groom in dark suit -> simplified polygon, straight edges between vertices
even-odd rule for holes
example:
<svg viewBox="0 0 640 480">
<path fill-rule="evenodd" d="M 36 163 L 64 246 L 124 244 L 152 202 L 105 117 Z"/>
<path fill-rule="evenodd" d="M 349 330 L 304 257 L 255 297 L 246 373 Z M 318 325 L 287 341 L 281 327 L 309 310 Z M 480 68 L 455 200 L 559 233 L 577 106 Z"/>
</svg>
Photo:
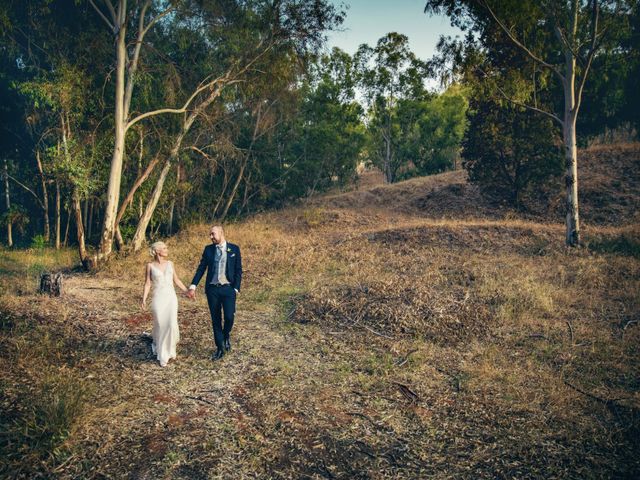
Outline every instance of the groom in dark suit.
<svg viewBox="0 0 640 480">
<path fill-rule="evenodd" d="M 231 348 L 230 335 L 233 325 L 236 306 L 236 297 L 240 290 L 242 275 L 242 266 L 240 248 L 236 245 L 226 241 L 222 226 L 217 225 L 210 228 L 210 236 L 212 244 L 205 247 L 202 258 L 191 283 L 188 294 L 189 298 L 194 299 L 196 288 L 206 269 L 207 272 L 205 290 L 211 315 L 215 342 L 217 349 L 213 356 L 213 360 L 221 359 Z M 224 312 L 224 327 L 222 323 L 222 312 Z"/>
</svg>

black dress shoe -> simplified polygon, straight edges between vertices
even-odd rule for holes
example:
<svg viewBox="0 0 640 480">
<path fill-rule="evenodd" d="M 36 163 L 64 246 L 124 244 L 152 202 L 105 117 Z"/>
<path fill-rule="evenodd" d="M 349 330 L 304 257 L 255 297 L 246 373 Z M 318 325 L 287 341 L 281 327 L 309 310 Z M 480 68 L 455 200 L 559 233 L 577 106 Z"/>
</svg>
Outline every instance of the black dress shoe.
<svg viewBox="0 0 640 480">
<path fill-rule="evenodd" d="M 224 347 L 225 351 L 230 351 L 231 349 L 231 345 L 230 338 L 228 338 L 224 340 Z"/>
<path fill-rule="evenodd" d="M 221 359 L 224 355 L 225 354 L 224 350 L 218 349 L 213 355 L 211 359 L 215 361 Z"/>
</svg>

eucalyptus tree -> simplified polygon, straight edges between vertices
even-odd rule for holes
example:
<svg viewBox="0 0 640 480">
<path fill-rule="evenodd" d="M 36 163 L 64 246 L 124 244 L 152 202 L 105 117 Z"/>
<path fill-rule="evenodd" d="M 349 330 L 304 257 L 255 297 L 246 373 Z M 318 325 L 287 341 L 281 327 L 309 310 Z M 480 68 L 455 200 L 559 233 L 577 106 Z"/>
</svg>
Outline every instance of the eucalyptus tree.
<svg viewBox="0 0 640 480">
<path fill-rule="evenodd" d="M 304 49 L 320 40 L 324 30 L 341 18 L 333 6 L 324 1 L 302 2 L 290 0 L 274 3 L 263 1 L 236 2 L 188 1 L 171 2 L 147 0 L 129 5 L 126 0 L 89 0 L 90 4 L 115 37 L 116 74 L 115 79 L 114 144 L 107 195 L 107 201 L 98 258 L 107 258 L 111 252 L 115 232 L 126 137 L 127 131 L 141 120 L 167 113 L 182 115 L 182 120 L 144 213 L 139 223 L 132 243 L 134 249 L 139 248 L 144 240 L 147 226 L 162 192 L 165 180 L 180 151 L 184 140 L 195 121 L 221 94 L 224 88 L 236 83 L 265 51 L 287 42 L 295 48 Z M 145 37 L 154 29 L 161 33 L 163 28 L 171 29 L 188 25 L 202 32 L 207 38 L 210 57 L 216 58 L 224 67 L 210 69 L 183 97 L 182 106 L 173 108 L 165 104 L 133 116 L 131 108 Z M 129 42 L 128 30 L 134 31 Z"/>
<path fill-rule="evenodd" d="M 335 185 L 344 185 L 355 178 L 357 164 L 361 161 L 365 140 L 364 110 L 356 100 L 356 90 L 358 73 L 354 58 L 338 48 L 334 48 L 330 54 L 321 56 L 310 71 L 308 85 L 302 93 L 304 94 L 289 151 L 297 159 L 294 174 L 289 177 L 292 193 L 299 189 L 298 195 L 308 195 Z"/>
<path fill-rule="evenodd" d="M 426 70 L 426 64 L 418 59 L 409 47 L 408 36 L 392 32 L 379 39 L 375 47 L 361 44 L 355 56 L 360 72 L 360 81 L 369 110 L 368 126 L 373 136 L 371 147 L 374 162 L 380 165 L 388 183 L 395 182 L 399 168 L 407 161 L 399 155 L 397 146 L 400 126 L 397 120 L 397 107 L 403 99 L 421 99 L 425 94 L 423 83 Z"/>
<path fill-rule="evenodd" d="M 148 111 L 131 118 L 130 110 L 140 62 L 140 57 L 147 33 L 164 17 L 170 14 L 174 9 L 173 4 L 165 8 L 165 2 L 155 2 L 148 0 L 133 3 L 132 9 L 126 0 L 87 0 L 97 14 L 104 22 L 115 39 L 115 76 L 114 115 L 113 119 L 114 129 L 114 146 L 110 166 L 109 180 L 106 195 L 106 205 L 100 243 L 98 259 L 106 257 L 111 253 L 115 233 L 126 138 L 127 131 L 144 118 L 163 113 L 183 113 L 189 105 L 190 98 L 181 109 L 161 108 Z M 129 28 L 132 27 L 133 35 L 129 35 Z"/>
<path fill-rule="evenodd" d="M 98 121 L 95 94 L 95 65 L 100 63 L 103 47 L 93 34 L 96 24 L 91 21 L 80 22 L 82 15 L 72 0 L 54 0 L 43 2 L 36 0 L 26 0 L 3 5 L 8 8 L 2 11 L 2 34 L 6 42 L 2 50 L 3 64 L 2 73 L 10 77 L 11 93 L 20 103 L 22 110 L 14 119 L 14 125 L 24 131 L 19 154 L 22 174 L 27 179 L 14 179 L 35 201 L 36 208 L 42 208 L 44 215 L 44 233 L 47 240 L 49 228 L 49 201 L 48 183 L 55 182 L 55 203 L 56 247 L 60 246 L 60 226 L 61 182 L 68 184 L 79 200 L 87 193 L 78 189 L 74 176 L 67 176 L 68 164 L 83 164 L 89 178 L 96 180 L 97 176 L 86 162 L 87 146 L 85 142 L 87 135 L 96 125 L 91 119 Z M 39 180 L 43 195 L 37 195 L 34 185 Z M 86 260 L 86 249 L 82 246 L 81 260 Z M 6 67 L 11 64 L 15 65 L 12 69 Z"/>
<path fill-rule="evenodd" d="M 578 192 L 577 120 L 583 98 L 583 94 L 594 60 L 605 44 L 616 37 L 620 21 L 631 8 L 633 1 L 621 0 L 541 0 L 533 2 L 494 0 L 427 0 L 425 11 L 448 14 L 453 24 L 473 33 L 469 38 L 477 42 L 490 58 L 496 58 L 512 49 L 517 50 L 529 63 L 533 72 L 531 84 L 510 89 L 495 83 L 496 92 L 512 103 L 547 116 L 562 128 L 565 164 L 566 208 L 566 245 L 573 246 L 580 245 L 580 226 Z M 541 81 L 551 82 L 555 80 L 562 94 L 562 103 L 554 107 L 537 105 L 535 94 Z"/>
</svg>

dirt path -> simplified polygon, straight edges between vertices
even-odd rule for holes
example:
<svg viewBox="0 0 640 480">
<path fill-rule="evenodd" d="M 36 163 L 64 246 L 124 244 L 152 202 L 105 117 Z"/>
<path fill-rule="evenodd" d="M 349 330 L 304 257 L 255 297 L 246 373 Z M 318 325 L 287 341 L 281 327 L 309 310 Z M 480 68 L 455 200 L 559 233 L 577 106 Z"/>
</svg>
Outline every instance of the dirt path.
<svg viewBox="0 0 640 480">
<path fill-rule="evenodd" d="M 355 359 L 362 353 L 314 327 L 302 328 L 278 321 L 275 311 L 248 311 L 240 300 L 233 335 L 233 351 L 221 362 L 210 361 L 213 346 L 208 311 L 201 294 L 195 304 L 181 298 L 179 319 L 181 334 L 177 360 L 163 370 L 152 357 L 149 344 L 142 333 L 150 330 L 149 314 L 130 313 L 132 293 L 116 281 L 81 276 L 70 279 L 67 286 L 67 306 L 82 313 L 93 329 L 89 336 L 101 337 L 104 351 L 112 362 L 113 375 L 119 380 L 110 384 L 112 390 L 96 405 L 90 421 L 77 436 L 87 442 L 81 450 L 90 453 L 93 463 L 104 466 L 103 474 L 128 471 L 131 478 L 248 478 L 253 476 L 279 478 L 330 477 L 357 471 L 359 461 L 368 464 L 367 470 L 376 466 L 375 448 L 362 442 L 374 428 L 373 436 L 385 439 L 385 448 L 391 452 L 397 449 L 403 458 L 408 455 L 391 428 L 370 417 L 376 412 L 368 409 L 357 381 L 351 376 L 360 361 Z M 341 448 L 330 441 L 330 431 L 348 433 L 346 442 Z M 104 379 L 94 378 L 100 388 L 106 388 Z M 387 459 L 384 463 L 389 467 L 398 462 Z M 389 401 L 403 403 L 401 395 Z"/>
<path fill-rule="evenodd" d="M 587 452 L 603 451 L 606 432 L 594 419 L 612 414 L 600 411 L 593 417 L 590 401 L 565 385 L 556 370 L 565 357 L 566 321 L 533 320 L 498 326 L 489 336 L 448 343 L 445 331 L 437 333 L 437 319 L 464 315 L 454 307 L 468 296 L 437 298 L 457 290 L 488 296 L 475 306 L 486 310 L 494 302 L 545 313 L 548 282 L 557 282 L 557 263 L 575 262 L 577 272 L 585 260 L 570 258 L 557 242 L 562 226 L 517 221 L 401 219 L 323 211 L 314 230 L 284 230 L 278 238 L 254 225 L 245 251 L 252 269 L 252 294 L 263 295 L 280 277 L 270 277 L 268 259 L 301 275 L 317 278 L 320 293 L 325 281 L 349 279 L 349 269 L 374 286 L 386 271 L 376 270 L 381 252 L 394 251 L 390 269 L 410 275 L 412 285 L 425 288 L 410 295 L 436 299 L 420 320 L 436 327 L 437 341 L 417 334 L 390 338 L 376 326 L 314 323 L 294 323 L 266 301 L 240 295 L 233 335 L 233 351 L 222 362 L 212 362 L 213 342 L 208 311 L 202 291 L 195 303 L 180 298 L 179 319 L 181 334 L 177 360 L 162 370 L 153 358 L 145 331 L 151 331 L 151 314 L 138 310 L 139 292 L 112 274 L 70 277 L 62 307 L 81 331 L 79 336 L 86 361 L 74 365 L 94 391 L 92 408 L 73 436 L 75 457 L 58 467 L 61 478 L 296 478 L 442 478 L 549 477 L 565 472 L 613 471 L 615 463 L 604 467 Z M 320 251 L 339 244 L 342 263 L 325 266 Z M 562 420 L 566 403 L 584 424 L 575 434 L 575 419 Z M 407 315 L 412 305 L 399 296 L 394 315 Z M 382 307 L 397 296 L 394 285 L 376 301 Z M 594 279 L 609 271 L 604 264 L 592 264 Z M 522 280 L 523 270 L 531 279 L 522 289 L 507 278 Z M 545 330 L 538 359 L 532 361 L 541 329 Z M 491 288 L 474 290 L 478 279 Z M 368 306 L 369 313 L 376 316 L 376 305 Z M 346 308 L 343 315 L 361 315 Z M 505 299 L 491 295 L 497 288 Z M 323 316 L 334 307 L 325 304 Z M 551 417 L 560 423 L 550 429 Z M 325 228 L 322 215 L 331 217 Z M 327 270 L 317 277 L 317 266 Z M 576 435 L 570 443 L 563 435 Z M 341 234 L 348 224 L 349 237 Z"/>
</svg>

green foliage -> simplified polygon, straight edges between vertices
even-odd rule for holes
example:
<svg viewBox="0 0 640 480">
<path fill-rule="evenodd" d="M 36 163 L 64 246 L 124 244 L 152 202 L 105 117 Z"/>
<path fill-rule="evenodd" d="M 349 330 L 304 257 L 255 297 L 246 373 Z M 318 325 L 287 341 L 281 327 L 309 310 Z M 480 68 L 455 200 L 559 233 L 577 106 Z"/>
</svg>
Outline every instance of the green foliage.
<svg viewBox="0 0 640 480">
<path fill-rule="evenodd" d="M 408 38 L 404 35 L 393 32 L 381 38 L 373 48 L 365 44 L 360 47 L 354 58 L 358 67 L 360 84 L 364 91 L 369 108 L 367 126 L 369 139 L 367 151 L 368 160 L 379 167 L 384 172 L 387 183 L 396 181 L 401 168 L 407 164 L 407 151 L 412 149 L 406 143 L 413 143 L 415 149 L 415 130 L 416 111 L 414 102 L 425 101 L 429 96 L 424 89 L 423 82 L 426 71 L 426 64 L 418 59 L 409 49 Z"/>
<path fill-rule="evenodd" d="M 529 55 L 512 41 L 493 17 L 491 11 L 532 54 L 559 68 L 559 72 L 564 74 L 564 48 L 567 41 L 571 43 L 571 49 L 578 57 L 576 68 L 578 82 L 585 71 L 585 59 L 591 44 L 593 2 L 582 0 L 575 2 L 560 2 L 553 0 L 530 2 L 495 0 L 480 2 L 472 0 L 426 0 L 425 12 L 449 15 L 451 23 L 468 32 L 463 40 L 443 39 L 439 45 L 440 55 L 430 64 L 446 81 L 457 81 L 471 86 L 483 84 L 483 97 L 501 105 L 507 105 L 510 100 L 538 107 L 563 117 L 564 102 L 562 81 L 552 70 L 531 59 Z M 640 63 L 638 32 L 640 28 L 640 5 L 636 0 L 598 1 L 599 21 L 598 52 L 595 56 L 582 95 L 582 102 L 577 121 L 578 141 L 584 145 L 589 138 L 605 131 L 629 124 L 638 126 Z M 571 13 L 574 5 L 578 8 L 578 20 L 575 40 L 567 38 L 572 28 Z M 558 38 L 559 31 L 564 36 L 562 41 Z"/>
<path fill-rule="evenodd" d="M 299 116 L 294 128 L 294 134 L 289 151 L 291 156 L 297 159 L 292 177 L 289 182 L 290 194 L 297 196 L 328 188 L 334 185 L 344 185 L 352 180 L 364 145 L 365 135 L 362 119 L 363 111 L 359 104 L 354 101 L 353 65 L 350 56 L 335 48 L 331 55 L 322 57 L 317 67 L 316 78 L 312 79 L 313 85 L 309 87 L 300 107 Z"/>
<path fill-rule="evenodd" d="M 440 95 L 436 96 L 427 102 L 426 109 L 418 121 L 420 136 L 418 155 L 413 158 L 418 173 L 422 175 L 438 173 L 454 168 L 454 162 L 458 158 L 467 123 L 466 115 L 468 107 L 468 100 L 460 87 L 454 85 Z"/>
<path fill-rule="evenodd" d="M 31 248 L 35 249 L 41 252 L 48 246 L 48 242 L 45 237 L 44 235 L 37 235 L 32 238 L 31 244 Z"/>
<path fill-rule="evenodd" d="M 463 144 L 463 166 L 468 171 L 470 180 L 480 185 L 484 191 L 500 199 L 505 200 L 516 208 L 531 207 L 539 201 L 537 197 L 544 194 L 544 187 L 557 180 L 562 171 L 562 154 L 556 129 L 550 119 L 516 107 L 501 107 L 490 101 L 473 101 L 467 134 Z"/>
<path fill-rule="evenodd" d="M 5 225 L 11 225 L 16 227 L 20 234 L 24 234 L 26 227 L 30 221 L 29 215 L 27 211 L 24 207 L 13 204 L 9 210 L 4 212 L 0 217 L 0 224 Z"/>
</svg>

